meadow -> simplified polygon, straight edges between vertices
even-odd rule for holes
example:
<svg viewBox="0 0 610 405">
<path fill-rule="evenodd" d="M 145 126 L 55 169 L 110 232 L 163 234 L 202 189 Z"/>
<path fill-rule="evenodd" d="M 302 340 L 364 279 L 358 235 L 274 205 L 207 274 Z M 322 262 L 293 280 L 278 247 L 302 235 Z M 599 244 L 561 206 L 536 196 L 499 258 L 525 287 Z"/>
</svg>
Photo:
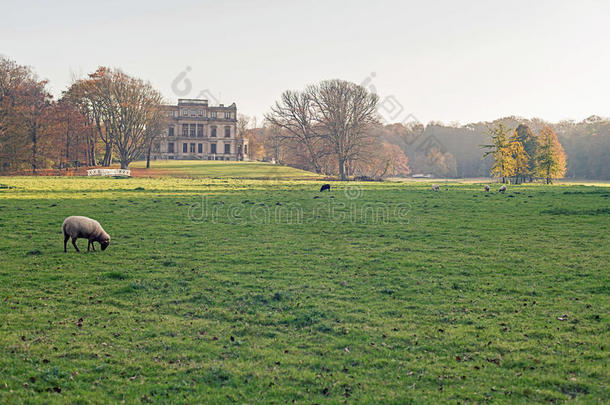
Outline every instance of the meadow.
<svg viewBox="0 0 610 405">
<path fill-rule="evenodd" d="M 610 341 L 610 187 L 573 185 L 512 185 L 506 194 L 484 192 L 481 183 L 443 183 L 440 192 L 431 192 L 430 184 L 391 182 L 355 183 L 332 182 L 332 192 L 318 193 L 321 182 L 278 168 L 272 177 L 255 172 L 270 169 L 263 165 L 243 176 L 235 173 L 246 168 L 224 164 L 214 175 L 192 175 L 126 179 L 39 177 L 0 177 L 0 403 L 354 403 L 570 402 L 603 403 L 610 401 L 609 345 Z M 61 224 L 67 215 L 85 215 L 98 219 L 113 239 L 107 251 L 86 252 L 86 240 L 79 240 L 80 254 L 69 245 L 64 254 Z"/>
</svg>

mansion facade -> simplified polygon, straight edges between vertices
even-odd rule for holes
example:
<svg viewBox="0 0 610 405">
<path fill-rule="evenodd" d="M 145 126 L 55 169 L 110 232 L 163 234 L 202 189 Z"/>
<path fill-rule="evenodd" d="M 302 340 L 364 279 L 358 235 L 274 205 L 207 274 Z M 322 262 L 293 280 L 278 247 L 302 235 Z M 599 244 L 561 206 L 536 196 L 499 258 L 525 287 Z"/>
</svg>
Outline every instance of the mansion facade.
<svg viewBox="0 0 610 405">
<path fill-rule="evenodd" d="M 209 106 L 207 100 L 197 99 L 179 99 L 177 105 L 170 105 L 166 106 L 169 122 L 168 127 L 153 146 L 151 155 L 151 159 L 179 159 L 202 160 L 248 160 L 248 140 L 237 136 L 237 111 L 235 103 L 227 107 L 222 104 L 215 106 Z"/>
</svg>

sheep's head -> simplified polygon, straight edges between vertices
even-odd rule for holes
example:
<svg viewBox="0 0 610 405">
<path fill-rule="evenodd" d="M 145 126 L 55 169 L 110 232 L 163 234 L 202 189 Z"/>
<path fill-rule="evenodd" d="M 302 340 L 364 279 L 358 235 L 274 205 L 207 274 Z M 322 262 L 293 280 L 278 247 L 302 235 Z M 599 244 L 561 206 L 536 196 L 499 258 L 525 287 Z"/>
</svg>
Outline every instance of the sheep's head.
<svg viewBox="0 0 610 405">
<path fill-rule="evenodd" d="M 102 251 L 106 249 L 109 246 L 110 242 L 110 238 L 109 236 L 105 236 L 99 241 Z"/>
</svg>

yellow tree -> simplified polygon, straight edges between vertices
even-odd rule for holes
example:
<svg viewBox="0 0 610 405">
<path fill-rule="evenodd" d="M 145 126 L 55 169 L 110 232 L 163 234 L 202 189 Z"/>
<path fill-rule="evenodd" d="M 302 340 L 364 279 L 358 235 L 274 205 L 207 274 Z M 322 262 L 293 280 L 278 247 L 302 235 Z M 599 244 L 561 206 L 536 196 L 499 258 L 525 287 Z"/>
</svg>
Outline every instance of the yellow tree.
<svg viewBox="0 0 610 405">
<path fill-rule="evenodd" d="M 553 178 L 561 178 L 565 175 L 566 169 L 566 156 L 562 146 L 559 141 L 555 131 L 549 126 L 545 126 L 538 135 L 538 144 L 536 152 L 536 172 L 537 176 L 545 179 L 546 184 L 550 184 Z"/>
<path fill-rule="evenodd" d="M 511 139 L 509 146 L 510 152 L 512 156 L 513 172 L 514 179 L 516 184 L 524 181 L 530 173 L 529 166 L 530 158 L 526 151 L 524 146 L 516 137 L 517 133 L 515 132 L 514 136 Z"/>
<path fill-rule="evenodd" d="M 489 150 L 483 154 L 484 157 L 491 155 L 494 161 L 491 170 L 491 175 L 494 177 L 498 177 L 502 178 L 502 183 L 506 183 L 506 179 L 514 175 L 515 171 L 515 160 L 511 148 L 507 129 L 501 122 L 497 127 L 489 128 L 489 134 L 491 138 L 491 144 L 483 145 L 481 147 Z"/>
</svg>

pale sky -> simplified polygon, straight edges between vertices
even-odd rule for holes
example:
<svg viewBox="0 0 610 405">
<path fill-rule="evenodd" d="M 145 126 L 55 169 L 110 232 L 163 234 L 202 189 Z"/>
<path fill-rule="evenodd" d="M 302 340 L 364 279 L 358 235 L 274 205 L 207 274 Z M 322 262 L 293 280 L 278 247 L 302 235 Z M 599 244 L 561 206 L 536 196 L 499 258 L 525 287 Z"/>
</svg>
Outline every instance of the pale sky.
<svg viewBox="0 0 610 405">
<path fill-rule="evenodd" d="M 214 1 L 130 1 L 64 1 L 0 0 L 0 53 L 32 68 L 42 77 L 50 80 L 52 92 L 58 96 L 74 78 L 93 71 L 100 65 L 120 68 L 128 73 L 150 81 L 171 103 L 180 98 L 195 98 L 203 91 L 226 104 L 237 102 L 238 112 L 260 118 L 285 89 L 301 89 L 320 80 L 337 78 L 365 84 L 379 93 L 388 119 L 405 120 L 410 113 L 421 122 L 435 121 L 468 123 L 513 115 L 556 121 L 563 119 L 581 120 L 592 114 L 610 117 L 610 0 L 540 1 L 497 1 L 493 0 L 449 1 L 324 0 L 307 2 L 218 0 Z M 182 71 L 191 85 L 190 92 L 183 81 L 171 86 Z"/>
</svg>

